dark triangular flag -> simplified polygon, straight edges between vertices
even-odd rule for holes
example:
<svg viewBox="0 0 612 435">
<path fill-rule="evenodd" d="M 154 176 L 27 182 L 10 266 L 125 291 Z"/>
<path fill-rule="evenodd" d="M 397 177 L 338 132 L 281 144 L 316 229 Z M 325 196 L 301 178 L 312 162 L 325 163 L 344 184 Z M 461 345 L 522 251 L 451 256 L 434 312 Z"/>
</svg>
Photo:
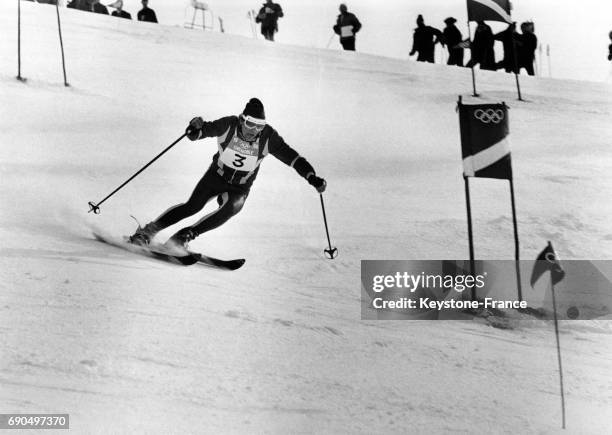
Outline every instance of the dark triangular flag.
<svg viewBox="0 0 612 435">
<path fill-rule="evenodd" d="M 530 281 L 532 288 L 536 282 L 546 271 L 550 271 L 552 284 L 554 285 L 561 281 L 564 277 L 565 273 L 560 264 L 550 241 L 547 246 L 538 256 L 534 265 Z"/>
</svg>

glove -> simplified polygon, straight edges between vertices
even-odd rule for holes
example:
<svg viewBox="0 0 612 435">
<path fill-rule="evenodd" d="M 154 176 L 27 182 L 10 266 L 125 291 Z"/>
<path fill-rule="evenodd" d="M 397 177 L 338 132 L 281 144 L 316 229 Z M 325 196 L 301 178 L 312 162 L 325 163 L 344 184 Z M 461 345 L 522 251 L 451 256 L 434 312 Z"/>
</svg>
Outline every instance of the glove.
<svg viewBox="0 0 612 435">
<path fill-rule="evenodd" d="M 199 136 L 202 129 L 204 125 L 204 120 L 200 117 L 194 117 L 190 122 L 186 130 L 187 137 L 192 141 L 196 140 Z"/>
<path fill-rule="evenodd" d="M 319 193 L 323 193 L 326 189 L 326 185 L 327 185 L 326 181 L 322 178 L 315 176 L 317 175 L 311 174 L 307 179 L 308 183 L 314 187 Z"/>
</svg>

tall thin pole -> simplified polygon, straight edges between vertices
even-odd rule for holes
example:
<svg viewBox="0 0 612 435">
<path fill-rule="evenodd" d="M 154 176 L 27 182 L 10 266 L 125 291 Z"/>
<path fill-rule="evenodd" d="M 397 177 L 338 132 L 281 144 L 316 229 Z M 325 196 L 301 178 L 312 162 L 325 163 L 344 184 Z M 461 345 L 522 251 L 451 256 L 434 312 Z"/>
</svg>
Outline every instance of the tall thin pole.
<svg viewBox="0 0 612 435">
<path fill-rule="evenodd" d="M 475 65 L 471 64 L 471 72 L 473 88 L 473 94 L 471 94 L 475 97 L 478 97 L 479 95 L 476 90 L 476 84 L 474 66 Z M 471 30 L 469 18 L 467 23 L 468 27 L 468 39 L 471 43 L 472 36 L 471 35 Z M 472 49 L 470 44 L 470 49 L 471 57 L 473 57 L 472 54 Z"/>
<path fill-rule="evenodd" d="M 559 371 L 560 387 L 561 400 L 562 416 L 562 428 L 565 429 L 565 408 L 564 391 L 563 376 L 559 334 L 556 304 L 554 285 L 552 279 L 552 270 L 551 273 L 551 290 L 553 305 L 554 322 L 557 350 Z"/>
<path fill-rule="evenodd" d="M 59 1 L 56 1 L 56 9 L 57 15 L 58 29 L 60 45 L 61 50 L 62 66 L 64 80 L 64 84 L 67 88 L 69 85 L 67 81 L 64 52 L 62 34 L 61 29 L 61 25 L 59 9 Z"/>
<path fill-rule="evenodd" d="M 546 47 L 546 52 L 548 65 L 548 69 L 549 77 L 552 78 L 551 61 L 550 50 L 550 46 L 548 43 Z"/>
<path fill-rule="evenodd" d="M 17 0 L 18 4 L 18 74 L 16 78 L 21 81 L 25 81 L 25 80 L 21 75 L 21 37 L 20 39 L 21 31 L 21 25 L 20 27 L 21 19 L 21 13 L 20 8 L 21 0 Z"/>
<path fill-rule="evenodd" d="M 512 45 L 514 65 L 514 72 L 516 83 L 517 88 L 518 98 L 519 101 L 523 101 L 522 99 L 519 79 L 518 72 L 519 74 L 518 63 L 516 45 L 516 40 L 514 35 L 515 31 L 515 29 L 514 28 L 510 34 L 511 39 L 512 37 Z"/>
<path fill-rule="evenodd" d="M 468 231 L 469 255 L 470 261 L 470 272 L 472 275 L 475 274 L 475 263 L 474 254 L 473 235 L 472 222 L 471 205 L 468 176 L 463 175 L 464 180 L 466 200 L 467 215 Z M 472 287 L 472 300 L 476 300 L 475 287 Z"/>
<path fill-rule="evenodd" d="M 513 184 L 513 179 L 511 178 L 509 179 L 510 185 L 511 201 L 513 224 L 514 231 L 515 249 L 515 262 L 517 285 L 518 297 L 519 301 L 523 301 L 522 292 L 522 288 L 520 268 L 520 254 L 519 243 L 518 228 L 516 212 L 515 199 L 514 189 Z"/>
</svg>

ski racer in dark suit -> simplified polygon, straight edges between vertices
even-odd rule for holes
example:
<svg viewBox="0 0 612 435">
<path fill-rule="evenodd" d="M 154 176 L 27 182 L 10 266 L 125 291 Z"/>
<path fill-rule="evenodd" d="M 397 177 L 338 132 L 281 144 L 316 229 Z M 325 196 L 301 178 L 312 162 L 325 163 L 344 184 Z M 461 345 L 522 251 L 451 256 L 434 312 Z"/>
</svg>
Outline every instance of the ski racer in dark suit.
<svg viewBox="0 0 612 435">
<path fill-rule="evenodd" d="M 197 185 L 187 202 L 173 206 L 152 222 L 138 229 L 130 239 L 133 244 L 147 245 L 156 233 L 202 210 L 208 201 L 216 197 L 220 207 L 215 211 L 207 215 L 191 226 L 183 228 L 171 237 L 169 241 L 172 245 L 187 248 L 187 243 L 203 233 L 218 227 L 240 211 L 243 206 L 263 159 L 270 154 L 291 167 L 321 193 L 326 189 L 326 181 L 322 178 L 318 177 L 310 163 L 286 143 L 276 130 L 266 123 L 263 104 L 256 98 L 252 98 L 247 104 L 242 114 L 238 116 L 227 116 L 211 122 L 207 122 L 198 117 L 192 119 L 187 129 L 187 136 L 191 141 L 211 137 L 217 137 L 218 149 L 209 168 Z"/>
</svg>

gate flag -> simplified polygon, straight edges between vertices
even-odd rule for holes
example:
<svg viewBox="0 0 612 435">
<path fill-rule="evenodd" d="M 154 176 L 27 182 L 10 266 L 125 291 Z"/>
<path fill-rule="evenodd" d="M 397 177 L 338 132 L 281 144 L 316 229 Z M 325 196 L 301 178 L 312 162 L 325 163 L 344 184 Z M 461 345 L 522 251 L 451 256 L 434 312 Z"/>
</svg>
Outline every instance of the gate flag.
<svg viewBox="0 0 612 435">
<path fill-rule="evenodd" d="M 471 177 L 506 179 L 512 180 L 512 172 L 510 151 L 507 137 L 509 133 L 508 120 L 508 108 L 505 103 L 495 104 L 464 105 L 460 101 L 458 105 L 464 176 Z"/>
<path fill-rule="evenodd" d="M 468 17 L 468 21 L 497 21 L 509 23 L 512 23 L 512 19 L 510 14 L 511 8 L 510 0 L 467 0 Z"/>
</svg>

